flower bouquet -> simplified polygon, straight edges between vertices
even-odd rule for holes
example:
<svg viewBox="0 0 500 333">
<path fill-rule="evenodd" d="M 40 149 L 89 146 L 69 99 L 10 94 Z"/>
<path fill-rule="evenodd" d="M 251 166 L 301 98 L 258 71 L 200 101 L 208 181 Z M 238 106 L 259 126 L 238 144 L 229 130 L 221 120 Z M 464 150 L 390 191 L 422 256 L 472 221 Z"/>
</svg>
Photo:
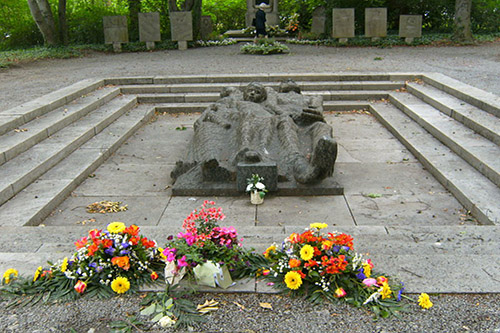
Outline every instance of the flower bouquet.
<svg viewBox="0 0 500 333">
<path fill-rule="evenodd" d="M 274 245 L 270 246 L 264 253 L 270 264 L 269 269 L 263 271 L 263 275 L 272 281 L 275 287 L 299 295 L 303 295 L 315 303 L 319 302 L 323 298 L 332 301 L 344 301 L 357 307 L 365 305 L 370 307 L 376 316 L 386 317 L 395 311 L 404 309 L 400 301 L 404 289 L 402 284 L 393 281 L 387 277 L 373 272 L 373 264 L 370 259 L 364 260 L 361 255 L 353 251 L 353 238 L 349 235 L 342 233 L 330 233 L 326 234 L 320 231 L 328 226 L 323 223 L 314 223 L 302 234 L 294 233 L 284 240 L 280 249 Z"/>
<path fill-rule="evenodd" d="M 205 201 L 200 210 L 195 210 L 184 220 L 183 227 L 184 232 L 180 232 L 176 237 L 170 235 L 162 253 L 167 263 L 165 275 L 168 283 L 174 284 L 180 280 L 184 274 L 197 279 L 198 283 L 215 287 L 215 282 L 220 286 L 228 286 L 228 279 L 245 277 L 257 270 L 251 263 L 257 256 L 242 248 L 237 232 L 234 227 L 221 227 L 217 224 L 225 218 L 221 208 L 213 207 L 214 201 Z"/>
<path fill-rule="evenodd" d="M 252 174 L 251 178 L 247 179 L 247 183 L 246 192 L 251 194 L 251 203 L 254 204 L 261 204 L 267 191 L 266 187 L 263 182 L 264 178 L 259 176 L 258 174 Z"/>
<path fill-rule="evenodd" d="M 3 290 L 14 294 L 41 295 L 46 294 L 48 299 L 74 299 L 80 294 L 86 293 L 92 296 L 107 297 L 117 294 L 137 291 L 140 285 L 154 282 L 162 274 L 164 263 L 154 241 L 139 235 L 139 229 L 135 224 L 127 227 L 121 222 L 112 222 L 107 226 L 107 230 L 94 229 L 89 231 L 88 235 L 75 242 L 76 252 L 69 258 L 65 258 L 53 264 L 49 262 L 50 267 L 46 268 L 40 266 L 36 271 L 33 278 L 16 281 Z"/>
</svg>

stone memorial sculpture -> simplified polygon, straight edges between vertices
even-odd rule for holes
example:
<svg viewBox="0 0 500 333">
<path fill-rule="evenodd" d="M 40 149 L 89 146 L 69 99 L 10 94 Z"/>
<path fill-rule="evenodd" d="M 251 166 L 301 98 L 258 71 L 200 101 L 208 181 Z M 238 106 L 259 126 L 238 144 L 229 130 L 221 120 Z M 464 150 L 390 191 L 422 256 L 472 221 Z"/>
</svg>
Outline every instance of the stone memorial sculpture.
<svg viewBox="0 0 500 333">
<path fill-rule="evenodd" d="M 327 124 L 323 115 L 322 98 L 301 95 L 299 86 L 293 80 L 281 84 L 278 91 L 257 83 L 251 83 L 241 89 L 234 87 L 224 88 L 218 101 L 207 108 L 194 124 L 194 134 L 185 159 L 177 162 L 176 166 L 170 175 L 174 180 L 197 169 L 204 182 L 232 182 L 236 180 L 238 165 L 264 164 L 269 165 L 276 165 L 278 181 L 292 181 L 302 184 L 314 184 L 332 175 L 337 154 L 337 144 L 333 137 L 332 127 Z"/>
</svg>

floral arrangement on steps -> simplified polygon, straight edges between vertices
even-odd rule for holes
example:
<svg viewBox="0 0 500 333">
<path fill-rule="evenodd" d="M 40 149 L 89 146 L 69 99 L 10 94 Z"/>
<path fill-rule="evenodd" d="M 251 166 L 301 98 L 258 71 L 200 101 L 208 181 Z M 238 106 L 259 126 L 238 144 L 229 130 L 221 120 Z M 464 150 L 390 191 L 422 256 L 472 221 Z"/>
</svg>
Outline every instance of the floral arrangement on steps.
<svg viewBox="0 0 500 333">
<path fill-rule="evenodd" d="M 10 274 L 1 291 L 17 295 L 30 295 L 37 296 L 26 301 L 38 301 L 43 297 L 45 301 L 61 299 L 66 300 L 75 299 L 83 293 L 101 298 L 120 294 L 136 292 L 140 286 L 150 284 L 163 275 L 164 262 L 156 246 L 156 242 L 139 235 L 139 227 L 132 225 L 127 228 L 123 222 L 113 222 L 108 225 L 106 230 L 91 229 L 88 235 L 75 242 L 76 252 L 69 258 L 65 258 L 55 263 L 48 262 L 49 268 L 39 267 L 32 278 L 15 279 Z M 15 276 L 17 278 L 17 270 Z"/>
<path fill-rule="evenodd" d="M 254 204 L 262 204 L 266 193 L 268 192 L 264 183 L 263 184 L 264 179 L 265 178 L 261 177 L 257 174 L 252 174 L 251 178 L 247 179 L 247 183 L 246 192 L 250 193 L 251 203 Z"/>
<path fill-rule="evenodd" d="M 314 223 L 301 234 L 293 233 L 285 239 L 280 248 L 275 245 L 270 246 L 263 255 L 269 260 L 269 267 L 261 272 L 265 278 L 269 279 L 274 286 L 293 295 L 300 295 L 306 297 L 314 303 L 317 303 L 324 299 L 335 302 L 341 300 L 357 307 L 368 306 L 376 316 L 387 317 L 395 312 L 404 310 L 405 306 L 400 302 L 404 288 L 403 284 L 396 281 L 387 276 L 375 272 L 373 264 L 370 259 L 363 259 L 362 255 L 353 251 L 353 238 L 349 235 L 342 233 L 325 233 L 320 231 L 328 226 L 323 223 Z"/>
<path fill-rule="evenodd" d="M 213 286 L 221 281 L 212 278 L 204 279 L 200 278 L 210 269 L 216 272 L 223 267 L 227 268 L 226 281 L 228 272 L 232 278 L 240 278 L 246 276 L 254 275 L 259 266 L 255 262 L 260 265 L 265 263 L 265 258 L 243 248 L 235 227 L 220 227 L 218 223 L 225 219 L 222 209 L 214 207 L 215 201 L 205 201 L 199 210 L 195 210 L 184 220 L 183 229 L 176 237 L 170 235 L 162 253 L 167 263 L 165 275 L 171 279 L 167 283 L 174 284 L 180 280 L 185 273 L 203 284 Z"/>
</svg>

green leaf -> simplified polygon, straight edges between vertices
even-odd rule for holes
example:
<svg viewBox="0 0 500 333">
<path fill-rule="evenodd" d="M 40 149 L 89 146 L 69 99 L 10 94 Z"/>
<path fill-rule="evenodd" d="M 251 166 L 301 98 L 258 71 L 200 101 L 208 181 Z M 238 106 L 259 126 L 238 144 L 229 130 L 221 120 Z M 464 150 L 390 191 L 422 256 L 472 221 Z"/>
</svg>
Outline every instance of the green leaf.
<svg viewBox="0 0 500 333">
<path fill-rule="evenodd" d="M 164 314 L 163 313 L 159 313 L 155 315 L 151 321 L 155 323 L 159 321 L 163 316 L 164 318 Z"/>
<path fill-rule="evenodd" d="M 365 196 L 372 198 L 377 198 L 382 197 L 382 195 L 377 193 L 370 193 Z"/>
<path fill-rule="evenodd" d="M 156 311 L 156 304 L 154 303 L 140 311 L 142 312 L 139 313 L 144 316 L 148 316 L 154 314 Z"/>
<path fill-rule="evenodd" d="M 174 299 L 170 298 L 165 302 L 164 306 L 167 310 L 171 308 L 173 305 L 173 300 Z"/>
</svg>

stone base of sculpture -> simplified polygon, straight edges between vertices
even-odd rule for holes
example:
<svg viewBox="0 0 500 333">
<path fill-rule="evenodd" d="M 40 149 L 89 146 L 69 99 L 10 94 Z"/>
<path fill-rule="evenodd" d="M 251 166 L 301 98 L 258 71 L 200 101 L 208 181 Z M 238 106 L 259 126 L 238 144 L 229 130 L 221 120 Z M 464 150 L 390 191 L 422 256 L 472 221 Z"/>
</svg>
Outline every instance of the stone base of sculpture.
<svg viewBox="0 0 500 333">
<path fill-rule="evenodd" d="M 333 137 L 333 130 L 324 120 L 321 98 L 302 95 L 296 82 L 283 82 L 278 92 L 256 83 L 252 83 L 240 89 L 230 87 L 222 91 L 220 100 L 206 109 L 194 124 L 194 135 L 189 145 L 185 159 L 177 162 L 171 176 L 175 183 L 173 190 L 173 195 L 229 195 L 242 194 L 245 178 L 254 173 L 263 173 L 267 175 L 270 191 L 274 191 L 279 195 L 318 195 L 343 194 L 343 189 L 332 178 L 337 152 L 337 144 Z"/>
</svg>

